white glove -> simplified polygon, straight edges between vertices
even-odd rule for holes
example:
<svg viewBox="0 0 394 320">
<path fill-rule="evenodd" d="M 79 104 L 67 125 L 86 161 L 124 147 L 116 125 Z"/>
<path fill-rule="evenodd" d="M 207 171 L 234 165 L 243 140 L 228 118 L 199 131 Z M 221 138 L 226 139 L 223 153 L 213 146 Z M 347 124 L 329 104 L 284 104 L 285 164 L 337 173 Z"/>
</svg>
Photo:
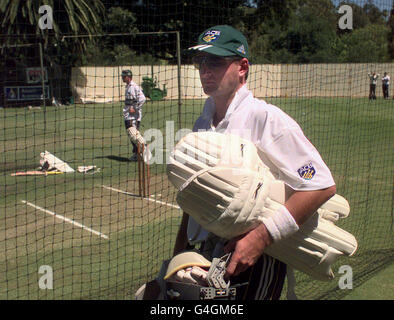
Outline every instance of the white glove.
<svg viewBox="0 0 394 320">
<path fill-rule="evenodd" d="M 179 270 L 174 274 L 170 277 L 167 280 L 199 285 L 203 286 L 207 286 L 208 284 L 206 279 L 207 277 L 208 271 L 207 271 L 202 268 L 197 266 L 192 266 L 194 267 L 188 267 L 184 269 Z"/>
</svg>

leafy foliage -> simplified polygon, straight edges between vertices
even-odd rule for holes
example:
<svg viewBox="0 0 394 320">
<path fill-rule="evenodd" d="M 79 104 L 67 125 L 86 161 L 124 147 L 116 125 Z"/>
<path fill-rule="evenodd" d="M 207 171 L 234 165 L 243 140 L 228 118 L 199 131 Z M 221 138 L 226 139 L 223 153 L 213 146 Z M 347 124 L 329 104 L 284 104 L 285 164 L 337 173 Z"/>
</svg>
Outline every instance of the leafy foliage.
<svg viewBox="0 0 394 320">
<path fill-rule="evenodd" d="M 249 40 L 253 63 L 306 63 L 355 62 L 386 62 L 394 60 L 393 37 L 394 31 L 393 12 L 382 11 L 369 0 L 362 6 L 353 2 L 349 3 L 353 10 L 353 30 L 341 30 L 338 26 L 339 14 L 338 9 L 345 1 L 335 6 L 331 0 L 236 0 L 232 1 L 214 0 L 184 0 L 164 2 L 160 0 L 109 1 L 105 0 L 36 0 L 17 1 L 0 0 L 0 7 L 2 44 L 35 41 L 43 42 L 48 54 L 64 56 L 51 59 L 65 60 L 73 64 L 98 64 L 102 65 L 132 63 L 176 63 L 175 47 L 168 44 L 175 41 L 168 34 L 137 36 L 140 32 L 181 31 L 181 49 L 194 44 L 200 32 L 213 25 L 230 24 L 242 31 Z M 45 3 L 53 7 L 54 25 L 52 30 L 39 30 L 38 25 L 39 15 L 38 8 Z M 105 36 L 105 34 L 130 34 L 122 37 Z M 71 35 L 90 35 L 85 37 L 63 38 Z"/>
<path fill-rule="evenodd" d="M 393 61 L 394 59 L 394 3 L 393 1 L 393 6 L 391 10 L 390 15 L 388 22 L 389 31 L 388 34 L 388 47 L 390 59 Z"/>
<path fill-rule="evenodd" d="M 28 0 L 22 1 L 0 0 L 1 35 L 8 35 L 8 37 L 2 37 L 2 44 L 14 44 L 19 41 L 29 39 L 33 41 L 40 39 L 46 47 L 60 40 L 62 36 L 73 34 L 95 34 L 101 31 L 101 23 L 104 12 L 104 7 L 102 1 L 90 0 L 66 0 L 62 1 L 48 0 Z M 48 5 L 52 8 L 53 18 L 53 29 L 40 29 L 39 24 L 40 17 L 39 8 L 44 5 Z M 74 46 L 77 45 L 77 49 L 83 50 L 85 42 L 83 38 L 79 38 L 74 42 Z"/>
<path fill-rule="evenodd" d="M 353 62 L 357 63 L 374 61 L 389 62 L 390 60 L 387 41 L 388 33 L 386 26 L 382 25 L 370 24 L 363 28 L 358 29 L 341 37 L 342 47 L 343 48 L 339 53 L 344 62 Z"/>
</svg>

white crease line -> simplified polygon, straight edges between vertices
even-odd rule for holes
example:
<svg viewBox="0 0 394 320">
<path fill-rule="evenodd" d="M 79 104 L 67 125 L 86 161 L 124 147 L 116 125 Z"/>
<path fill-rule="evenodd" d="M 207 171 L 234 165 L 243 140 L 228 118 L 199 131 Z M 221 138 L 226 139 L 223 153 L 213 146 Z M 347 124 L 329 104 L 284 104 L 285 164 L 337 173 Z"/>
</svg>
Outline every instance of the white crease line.
<svg viewBox="0 0 394 320">
<path fill-rule="evenodd" d="M 109 239 L 110 238 L 106 235 L 94 230 L 79 223 L 74 221 L 74 220 L 67 218 L 61 215 L 55 213 L 49 210 L 42 208 L 24 200 L 22 200 L 22 203 L 24 203 L 34 208 L 54 216 L 54 217 L 64 221 L 72 224 L 83 229 L 84 229 L 105 239 Z"/>
<path fill-rule="evenodd" d="M 156 203 L 162 204 L 167 206 L 172 207 L 176 209 L 180 209 L 181 208 L 177 205 L 172 204 L 154 199 L 150 198 L 142 197 L 142 199 Z M 132 194 L 132 193 L 117 189 L 112 187 L 108 187 L 108 186 L 103 185 L 101 186 L 109 190 L 111 190 L 120 193 L 122 193 L 128 195 L 134 196 L 135 197 L 139 197 L 138 195 Z"/>
</svg>

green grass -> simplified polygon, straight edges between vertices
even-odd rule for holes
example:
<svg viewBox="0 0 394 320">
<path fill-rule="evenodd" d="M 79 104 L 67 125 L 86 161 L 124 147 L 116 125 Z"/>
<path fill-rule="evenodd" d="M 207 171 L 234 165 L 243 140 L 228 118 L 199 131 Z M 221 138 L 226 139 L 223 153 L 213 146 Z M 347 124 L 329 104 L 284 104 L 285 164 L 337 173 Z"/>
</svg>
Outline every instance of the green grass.
<svg viewBox="0 0 394 320">
<path fill-rule="evenodd" d="M 0 267 L 0 272 L 6 276 L 0 279 L 0 299 L 130 299 L 136 288 L 155 275 L 163 259 L 170 257 L 180 218 L 180 211 L 163 204 L 155 203 L 105 189 L 103 184 L 138 195 L 138 181 L 137 164 L 126 160 L 131 154 L 130 144 L 125 133 L 120 104 L 93 104 L 41 109 L 0 109 Z M 345 264 L 352 266 L 354 273 L 354 293 L 377 272 L 394 260 L 392 231 L 394 126 L 392 101 L 378 100 L 370 103 L 367 99 L 326 98 L 283 99 L 266 99 L 281 108 L 296 119 L 331 169 L 337 184 L 338 193 L 346 197 L 351 205 L 350 217 L 339 222 L 340 226 L 354 234 L 359 242 L 359 249 L 354 257 L 341 259 L 333 268 L 336 274 L 340 265 Z M 149 102 L 145 105 L 141 131 L 146 134 L 157 134 L 153 143 L 163 141 L 163 149 L 170 150 L 176 136 L 168 129 L 190 128 L 202 110 L 203 100 L 183 101 L 180 126 L 178 122 L 178 101 Z M 51 152 L 74 168 L 83 165 L 96 165 L 101 171 L 92 175 L 76 173 L 47 176 L 28 176 L 12 177 L 11 172 L 33 170 L 39 166 L 40 153 L 45 150 Z M 351 293 L 338 289 L 337 280 L 327 283 L 316 282 L 302 274 L 297 274 L 297 296 L 303 299 L 337 299 L 351 297 Z M 166 179 L 165 164 L 153 164 L 150 168 L 151 179 L 150 190 L 162 202 L 175 203 L 175 191 Z M 107 240 L 24 204 L 22 199 L 66 217 L 109 236 Z M 38 288 L 38 268 L 42 265 L 51 265 L 54 271 L 54 290 L 43 290 Z M 375 298 L 376 290 L 368 290 L 371 299 Z M 165 159 L 167 152 L 155 150 Z"/>
<path fill-rule="evenodd" d="M 375 275 L 375 276 L 358 287 L 354 289 L 349 289 L 350 293 L 342 299 L 347 300 L 394 300 L 394 263 L 391 264 Z"/>
</svg>

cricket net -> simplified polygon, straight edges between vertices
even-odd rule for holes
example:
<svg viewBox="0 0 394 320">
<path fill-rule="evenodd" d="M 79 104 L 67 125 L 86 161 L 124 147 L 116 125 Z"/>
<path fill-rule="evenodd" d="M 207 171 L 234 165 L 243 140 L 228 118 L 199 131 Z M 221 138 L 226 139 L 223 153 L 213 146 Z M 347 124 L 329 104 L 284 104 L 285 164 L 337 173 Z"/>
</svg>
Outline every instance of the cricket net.
<svg viewBox="0 0 394 320">
<path fill-rule="evenodd" d="M 102 26 L 106 32 L 90 36 L 68 33 L 59 39 L 50 34 L 46 41 L 36 36 L 3 36 L 0 82 L 0 271 L 4 276 L 0 278 L 0 299 L 133 299 L 134 292 L 144 283 L 155 277 L 163 260 L 171 257 L 182 213 L 175 200 L 177 193 L 166 177 L 166 164 L 169 153 L 180 138 L 190 131 L 201 112 L 206 96 L 201 87 L 198 73 L 183 50 L 194 44 L 200 32 L 212 25 L 230 24 L 241 29 L 249 36 L 252 55 L 248 86 L 255 96 L 279 107 L 295 119 L 318 150 L 333 173 L 338 193 L 350 201 L 350 216 L 338 225 L 356 236 L 360 246 L 355 256 L 341 260 L 332 268 L 337 276 L 332 282 L 316 282 L 304 274 L 296 273 L 296 293 L 299 299 L 336 299 L 344 297 L 350 291 L 339 288 L 340 266 L 351 266 L 353 288 L 357 287 L 394 260 L 393 203 L 394 114 L 392 92 L 389 99 L 383 99 L 380 79 L 376 91 L 377 100 L 368 99 L 370 91 L 368 73 L 375 71 L 382 77 L 384 72 L 394 76 L 394 60 L 378 58 L 369 61 L 347 60 L 328 61 L 323 58 L 292 60 L 297 49 L 293 42 L 300 33 L 287 38 L 289 51 L 282 55 L 293 63 L 282 61 L 267 49 L 267 40 L 279 31 L 277 26 L 265 31 L 252 24 L 267 18 L 264 5 L 270 1 L 256 1 L 256 6 L 247 5 L 241 1 L 177 1 L 165 5 L 160 1 L 140 1 L 138 5 L 118 0 L 125 16 L 135 18 L 125 33 L 109 25 Z M 133 150 L 125 129 L 122 111 L 124 105 L 125 87 L 121 74 L 123 70 L 131 70 L 135 82 L 144 90 L 147 100 L 143 107 L 140 131 L 151 146 L 154 159 L 149 168 L 149 196 L 141 197 L 139 163 L 129 160 Z M 60 159 L 53 170 L 45 169 L 45 153 Z M 113 18 L 118 16 L 109 1 L 102 1 Z M 59 170 L 63 163 L 73 169 L 70 173 Z M 376 5 L 387 5 L 390 1 L 382 1 Z"/>
</svg>

